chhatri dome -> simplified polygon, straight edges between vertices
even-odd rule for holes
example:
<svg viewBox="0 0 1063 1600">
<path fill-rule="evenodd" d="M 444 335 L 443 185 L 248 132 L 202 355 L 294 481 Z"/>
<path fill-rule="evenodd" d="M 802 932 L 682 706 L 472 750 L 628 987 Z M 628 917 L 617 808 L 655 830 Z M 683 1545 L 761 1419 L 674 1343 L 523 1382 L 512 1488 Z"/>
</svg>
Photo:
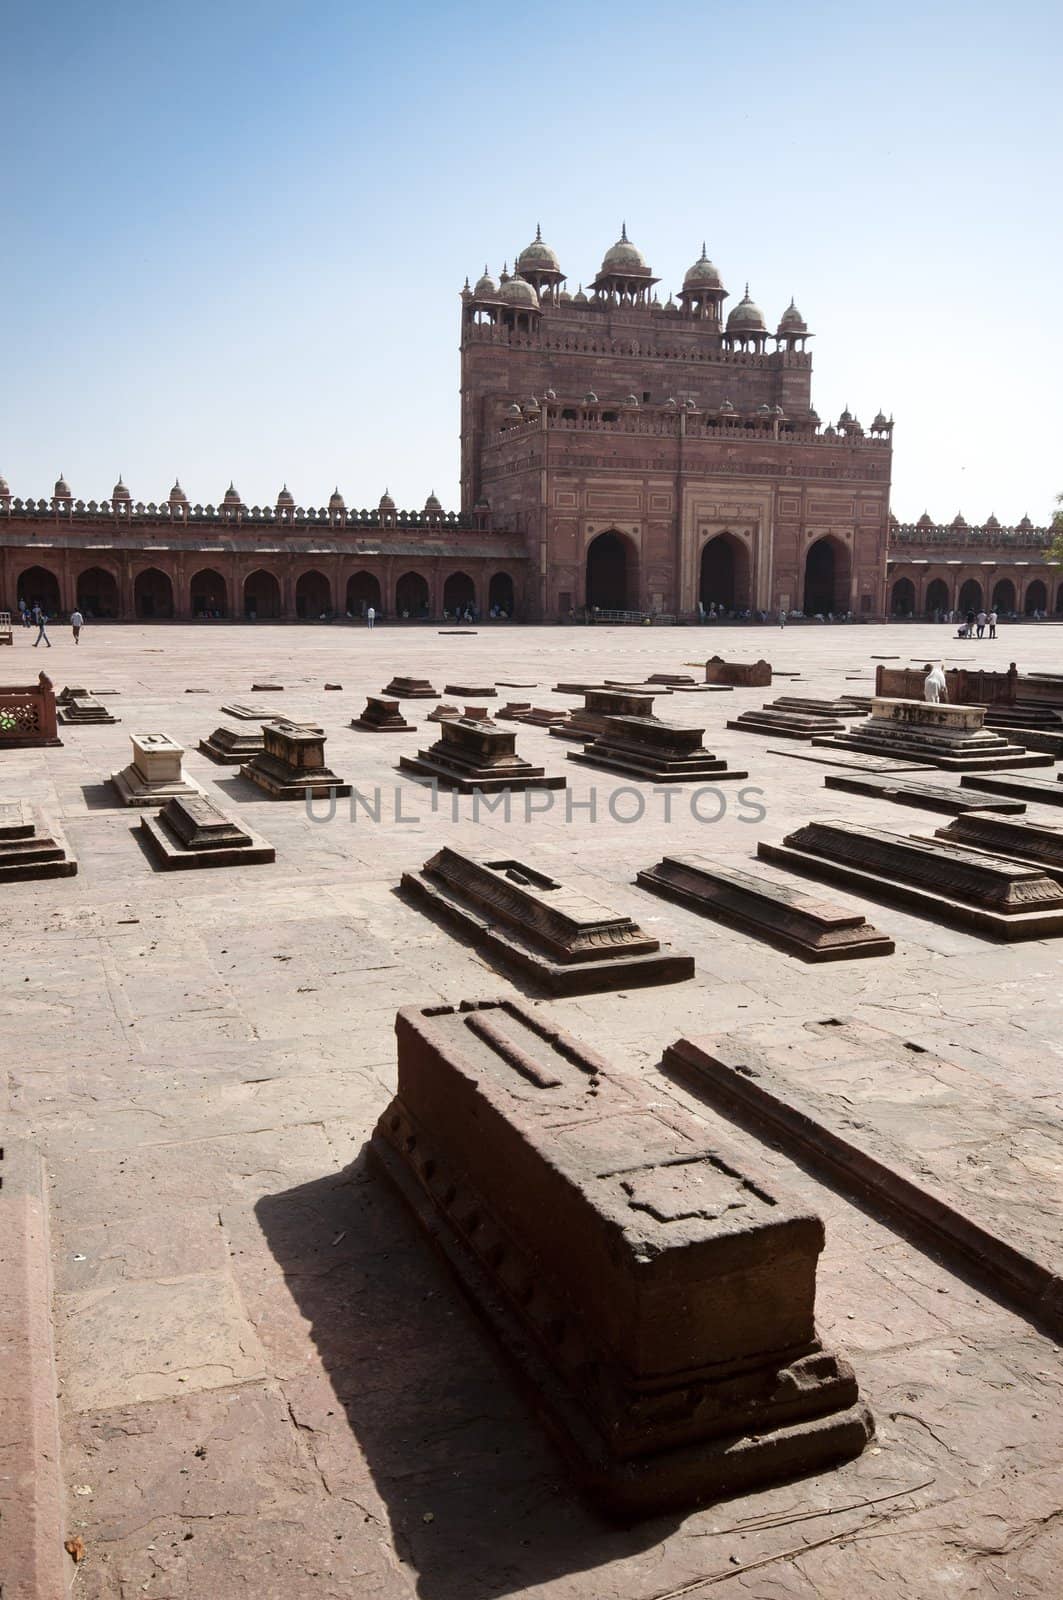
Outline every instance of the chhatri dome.
<svg viewBox="0 0 1063 1600">
<path fill-rule="evenodd" d="M 504 304 L 523 309 L 539 309 L 539 299 L 534 287 L 520 276 L 511 276 L 499 288 L 498 299 Z"/>
<path fill-rule="evenodd" d="M 729 333 L 741 332 L 762 333 L 767 332 L 763 311 L 752 301 L 747 283 L 743 299 L 730 312 L 727 319 L 727 329 Z"/>
<path fill-rule="evenodd" d="M 127 503 L 131 501 L 131 493 L 120 475 L 119 479 L 115 485 L 112 494 L 112 501 L 124 502 Z"/>
<path fill-rule="evenodd" d="M 485 263 L 484 272 L 475 284 L 473 293 L 476 299 L 494 298 L 497 294 L 498 287 L 491 277 Z"/>
<path fill-rule="evenodd" d="M 545 271 L 560 274 L 561 270 L 557 254 L 542 239 L 540 226 L 537 225 L 535 238 L 516 258 L 515 269 L 517 273 L 523 274 L 527 271 Z"/>
<path fill-rule="evenodd" d="M 650 270 L 641 252 L 627 239 L 626 222 L 622 225 L 621 238 L 607 250 L 603 258 L 600 273 L 602 275 L 648 274 Z"/>
<path fill-rule="evenodd" d="M 703 241 L 701 256 L 689 269 L 684 277 L 683 286 L 684 291 L 700 288 L 723 290 L 723 285 L 718 270 L 707 256 L 706 246 Z"/>
<path fill-rule="evenodd" d="M 294 509 L 295 505 L 294 497 L 285 482 L 279 492 L 276 504 L 278 509 Z"/>
<path fill-rule="evenodd" d="M 808 333 L 807 324 L 796 306 L 793 298 L 781 317 L 778 327 L 778 335 L 803 335 Z"/>
<path fill-rule="evenodd" d="M 340 492 L 337 485 L 329 498 L 328 507 L 329 511 L 342 511 L 346 509 L 344 497 Z"/>
</svg>

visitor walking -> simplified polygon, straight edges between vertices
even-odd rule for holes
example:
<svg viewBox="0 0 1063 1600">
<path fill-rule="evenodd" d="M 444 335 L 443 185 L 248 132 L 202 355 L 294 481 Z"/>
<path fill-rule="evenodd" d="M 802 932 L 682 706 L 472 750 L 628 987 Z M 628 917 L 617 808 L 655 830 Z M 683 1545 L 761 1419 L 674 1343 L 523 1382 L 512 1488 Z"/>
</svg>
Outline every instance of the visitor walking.
<svg viewBox="0 0 1063 1600">
<path fill-rule="evenodd" d="M 980 640 L 984 635 L 987 619 L 987 615 L 984 610 L 978 612 L 976 622 L 977 636 Z"/>
<path fill-rule="evenodd" d="M 49 648 L 51 648 L 51 643 L 47 636 L 46 629 L 46 625 L 48 618 L 43 609 L 35 605 L 34 614 L 38 629 L 37 637 L 34 642 L 34 648 L 38 647 L 42 639 Z"/>
<path fill-rule="evenodd" d="M 971 638 L 975 621 L 975 614 L 973 610 L 968 610 L 966 615 L 965 630 L 965 637 Z"/>
<path fill-rule="evenodd" d="M 75 646 L 79 643 L 80 632 L 84 624 L 84 620 L 82 615 L 78 609 L 71 613 L 70 620 Z"/>
<path fill-rule="evenodd" d="M 924 698 L 926 702 L 936 704 L 947 700 L 947 684 L 943 662 L 939 663 L 936 667 L 931 668 L 927 666 L 927 676 L 924 683 Z"/>
<path fill-rule="evenodd" d="M 780 608 L 779 615 L 779 622 L 780 628 L 785 628 L 787 617 L 787 613 L 785 608 Z"/>
<path fill-rule="evenodd" d="M 988 621 L 989 639 L 996 639 L 996 632 L 998 617 L 997 611 L 995 609 L 989 614 Z"/>
<path fill-rule="evenodd" d="M 366 616 L 367 627 L 371 631 L 374 629 L 376 614 L 374 606 L 370 605 L 367 609 Z"/>
</svg>

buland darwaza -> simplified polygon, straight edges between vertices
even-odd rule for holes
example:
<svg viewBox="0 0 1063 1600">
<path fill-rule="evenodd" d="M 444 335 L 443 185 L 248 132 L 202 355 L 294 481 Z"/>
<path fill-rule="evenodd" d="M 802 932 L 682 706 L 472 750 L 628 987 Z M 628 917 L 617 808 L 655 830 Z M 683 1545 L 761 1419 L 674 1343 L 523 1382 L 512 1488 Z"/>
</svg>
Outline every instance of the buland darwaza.
<svg viewBox="0 0 1063 1600">
<path fill-rule="evenodd" d="M 704 245 L 675 296 L 660 299 L 659 281 L 624 227 L 588 285 L 572 294 L 558 256 L 537 234 L 496 282 L 487 271 L 461 291 L 461 511 L 447 513 L 433 494 L 420 512 L 400 511 L 386 491 L 374 510 L 349 510 L 337 487 L 324 507 L 300 508 L 285 487 L 271 506 L 246 505 L 232 482 L 217 505 L 191 505 L 178 481 L 161 503 L 136 501 L 120 478 L 108 500 L 82 502 L 60 476 L 49 500 L 19 499 L 0 476 L 0 608 L 39 602 L 52 616 L 78 608 L 94 618 L 290 620 L 377 613 L 412 622 L 466 611 L 550 622 L 587 614 L 692 620 L 709 611 L 874 617 L 930 614 L 987 605 L 1018 613 L 1063 611 L 1063 585 L 1047 558 L 1048 528 L 933 523 L 897 524 L 889 507 L 893 423 L 879 410 L 867 432 L 847 408 L 825 427 L 811 404 L 811 332 L 793 300 L 772 331 L 748 288 L 725 315 L 728 292 Z"/>
</svg>

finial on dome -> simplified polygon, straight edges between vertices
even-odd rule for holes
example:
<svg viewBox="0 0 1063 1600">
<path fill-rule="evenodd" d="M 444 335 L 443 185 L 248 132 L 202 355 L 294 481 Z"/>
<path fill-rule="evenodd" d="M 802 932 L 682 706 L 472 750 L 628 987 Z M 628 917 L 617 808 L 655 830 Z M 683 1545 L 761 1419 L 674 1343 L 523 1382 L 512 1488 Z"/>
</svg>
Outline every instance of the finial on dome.
<svg viewBox="0 0 1063 1600">
<path fill-rule="evenodd" d="M 622 222 L 621 239 L 622 242 L 628 242 L 626 231 L 626 221 Z"/>
<path fill-rule="evenodd" d="M 702 245 L 701 260 L 707 260 L 707 250 L 706 241 L 703 239 Z"/>
<path fill-rule="evenodd" d="M 541 224 L 537 223 L 536 230 L 536 242 L 542 242 L 541 229 Z"/>
</svg>

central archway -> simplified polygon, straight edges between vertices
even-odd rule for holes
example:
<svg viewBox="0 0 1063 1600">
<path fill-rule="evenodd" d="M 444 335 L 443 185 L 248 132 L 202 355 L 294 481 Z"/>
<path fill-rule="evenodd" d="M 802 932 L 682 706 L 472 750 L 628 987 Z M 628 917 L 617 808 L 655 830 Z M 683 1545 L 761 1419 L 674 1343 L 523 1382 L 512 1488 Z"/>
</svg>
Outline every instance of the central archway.
<svg viewBox="0 0 1063 1600">
<path fill-rule="evenodd" d="M 624 611 L 637 609 L 637 560 L 629 541 L 615 531 L 606 531 L 593 539 L 587 549 L 586 566 L 586 606 L 591 609 Z"/>
<path fill-rule="evenodd" d="M 190 599 L 192 616 L 199 618 L 225 618 L 228 613 L 227 586 L 224 578 L 216 570 L 208 568 L 195 573 L 190 581 Z"/>
<path fill-rule="evenodd" d="M 167 619 L 173 617 L 173 588 L 169 576 L 157 568 L 152 567 L 138 573 L 134 583 L 134 608 L 136 617 L 148 620 Z"/>
<path fill-rule="evenodd" d="M 60 609 L 60 592 L 58 580 L 53 572 L 41 566 L 33 566 L 22 572 L 17 581 L 17 599 L 25 601 L 27 609 L 39 604 L 49 617 L 56 616 Z"/>
<path fill-rule="evenodd" d="M 429 616 L 429 587 L 427 581 L 420 573 L 408 572 L 400 577 L 396 585 L 396 615 L 400 618 L 423 618 Z"/>
<path fill-rule="evenodd" d="M 513 618 L 515 606 L 515 595 L 512 577 L 507 572 L 498 572 L 491 577 L 489 588 L 489 608 L 509 618 Z"/>
<path fill-rule="evenodd" d="M 244 584 L 244 613 L 250 620 L 271 620 L 279 618 L 281 609 L 280 587 L 275 576 L 265 569 L 258 569 L 247 577 Z"/>
<path fill-rule="evenodd" d="M 475 589 L 472 579 L 463 572 L 449 574 L 444 584 L 443 597 L 444 610 L 452 615 L 466 609 L 475 607 L 476 601 Z"/>
<path fill-rule="evenodd" d="M 78 609 L 88 617 L 93 619 L 116 618 L 119 610 L 119 595 L 117 583 L 112 573 L 101 567 L 91 567 L 79 573 L 76 582 L 76 596 Z"/>
<path fill-rule="evenodd" d="M 1016 606 L 1016 594 L 1014 582 L 1009 579 L 1000 579 L 994 586 L 992 597 L 992 607 L 1000 614 L 1009 615 L 1015 612 Z"/>
<path fill-rule="evenodd" d="M 1047 609 L 1047 591 L 1045 583 L 1039 578 L 1030 583 L 1026 591 L 1024 609 L 1025 615 L 1030 616 L 1036 611 L 1044 613 Z"/>
<path fill-rule="evenodd" d="M 296 605 L 296 615 L 303 620 L 318 620 L 322 617 L 332 614 L 331 589 L 328 579 L 319 570 L 313 569 L 301 574 L 297 580 L 295 597 Z"/>
<path fill-rule="evenodd" d="M 949 609 L 949 591 L 946 582 L 939 578 L 931 581 L 927 587 L 925 605 L 926 613 L 931 614 Z"/>
<path fill-rule="evenodd" d="M 709 539 L 703 547 L 700 561 L 699 599 L 706 612 L 714 605 L 717 610 L 730 611 L 747 608 L 749 601 L 749 559 L 746 545 L 729 533 L 720 533 Z"/>
<path fill-rule="evenodd" d="M 850 569 L 849 552 L 845 545 L 828 535 L 815 541 L 808 550 L 805 563 L 803 610 L 806 616 L 844 613 L 848 608 Z"/>
<path fill-rule="evenodd" d="M 915 610 L 916 598 L 915 586 L 911 579 L 906 577 L 900 577 L 893 585 L 891 595 L 891 612 L 893 616 L 907 617 L 912 616 Z"/>
<path fill-rule="evenodd" d="M 359 571 L 348 578 L 346 588 L 346 611 L 349 616 L 364 616 L 370 606 L 378 615 L 382 609 L 380 582 L 375 575 L 367 571 Z"/>
<path fill-rule="evenodd" d="M 971 611 L 976 613 L 982 609 L 983 601 L 983 593 L 981 583 L 971 577 L 964 582 L 960 590 L 958 600 L 959 610 L 963 613 Z"/>
</svg>

